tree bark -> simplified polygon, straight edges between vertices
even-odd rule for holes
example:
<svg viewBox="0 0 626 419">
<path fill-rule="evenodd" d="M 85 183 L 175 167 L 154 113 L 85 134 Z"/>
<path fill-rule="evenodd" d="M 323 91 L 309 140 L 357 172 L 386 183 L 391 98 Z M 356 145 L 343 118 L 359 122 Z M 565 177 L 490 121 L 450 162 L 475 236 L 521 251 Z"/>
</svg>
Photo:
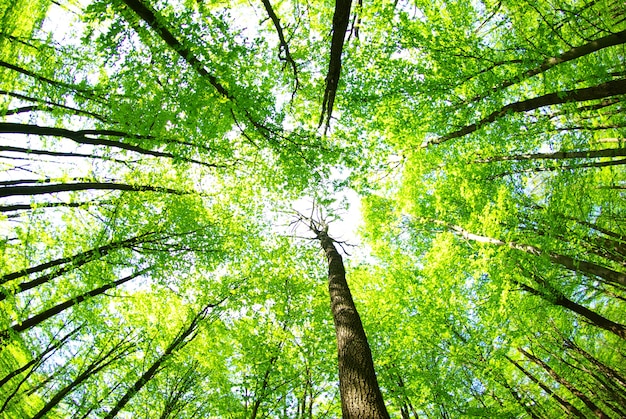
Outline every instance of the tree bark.
<svg viewBox="0 0 626 419">
<path fill-rule="evenodd" d="M 34 415 L 32 419 L 39 419 L 44 417 L 70 393 L 90 377 L 107 367 L 111 364 L 121 359 L 129 353 L 133 351 L 135 344 L 126 340 L 118 342 L 108 351 L 104 355 L 99 354 L 97 358 L 92 361 L 92 363 L 70 383 L 56 393 L 37 414 Z"/>
<path fill-rule="evenodd" d="M 319 127 L 326 121 L 326 126 L 328 126 L 331 117 L 337 90 L 341 72 L 342 60 L 342 55 L 346 32 L 348 27 L 352 0 L 336 0 L 334 13 L 333 17 L 331 47 L 330 52 L 329 65 L 326 78 L 326 84 L 323 98 L 322 111 L 320 118 Z"/>
<path fill-rule="evenodd" d="M 612 321 L 589 309 L 565 297 L 562 293 L 548 285 L 545 281 L 534 279 L 543 287 L 549 288 L 547 292 L 543 292 L 518 281 L 513 281 L 525 291 L 537 296 L 551 303 L 565 308 L 585 318 L 593 325 L 613 333 L 623 339 L 626 339 L 626 326 Z"/>
<path fill-rule="evenodd" d="M 113 419 L 137 393 L 162 369 L 162 365 L 178 350 L 195 338 L 197 329 L 200 323 L 207 315 L 210 309 L 215 307 L 227 299 L 225 298 L 217 303 L 205 306 L 200 312 L 195 315 L 187 327 L 181 330 L 164 351 L 155 361 L 137 380 L 126 392 L 111 410 L 104 417 L 104 419 Z"/>
<path fill-rule="evenodd" d="M 389 418 L 380 390 L 376 376 L 371 352 L 361 320 L 351 295 L 345 276 L 345 270 L 341 256 L 336 249 L 332 240 L 325 231 L 315 231 L 328 260 L 328 283 L 337 341 L 339 374 L 342 415 L 344 419 L 374 419 Z"/>
<path fill-rule="evenodd" d="M 146 191 L 168 193 L 179 195 L 184 195 L 186 192 L 168 188 L 145 185 L 133 185 L 118 183 L 96 182 L 82 182 L 80 183 L 47 184 L 24 186 L 10 186 L 0 188 L 0 197 L 17 196 L 31 196 L 45 194 L 76 191 L 93 190 L 115 190 L 142 192 Z"/>
<path fill-rule="evenodd" d="M 476 160 L 475 163 L 488 163 L 502 161 L 518 161 L 533 160 L 550 159 L 554 160 L 563 159 L 588 158 L 617 157 L 626 156 L 626 148 L 610 148 L 608 149 L 573 151 L 561 151 L 549 153 L 533 153 L 509 155 L 494 156 L 483 159 Z"/>
<path fill-rule="evenodd" d="M 608 47 L 622 44 L 626 42 L 626 30 L 620 32 L 605 36 L 601 38 L 591 41 L 586 44 L 571 48 L 558 56 L 548 58 L 542 62 L 539 66 L 529 70 L 514 78 L 503 82 L 498 85 L 491 88 L 489 94 L 499 91 L 523 80 L 542 73 L 559 64 L 576 59 Z M 476 96 L 465 102 L 465 104 L 471 104 L 486 97 L 486 94 Z"/>
<path fill-rule="evenodd" d="M 25 276 L 43 271 L 50 268 L 69 263 L 74 267 L 104 256 L 112 251 L 123 248 L 127 248 L 142 242 L 148 237 L 155 234 L 155 232 L 147 232 L 128 239 L 109 243 L 105 245 L 95 248 L 67 257 L 57 259 L 39 265 L 24 269 L 8 274 L 3 275 L 0 279 L 0 284 Z"/>
<path fill-rule="evenodd" d="M 110 147 L 125 150 L 148 156 L 176 159 L 192 163 L 209 167 L 224 167 L 223 165 L 213 164 L 168 153 L 144 148 L 119 141 L 101 138 L 93 138 L 93 136 L 105 136 L 121 138 L 125 137 L 143 140 L 154 139 L 147 136 L 138 136 L 114 130 L 80 130 L 76 131 L 63 128 L 49 127 L 27 124 L 4 122 L 0 122 L 0 133 L 61 137 L 69 139 L 79 144 L 102 146 Z M 174 142 L 172 139 L 167 141 Z"/>
<path fill-rule="evenodd" d="M 471 233 L 459 226 L 434 221 L 438 224 L 446 225 L 448 229 L 459 234 L 466 239 L 482 243 L 486 243 L 501 246 L 507 246 L 512 249 L 539 256 L 545 255 L 554 263 L 558 264 L 569 270 L 576 272 L 582 272 L 588 275 L 601 278 L 608 282 L 619 286 L 622 288 L 626 287 L 626 273 L 614 270 L 610 268 L 586 261 L 553 252 L 546 252 L 534 246 L 522 244 L 514 242 L 505 242 L 501 240 Z"/>
</svg>

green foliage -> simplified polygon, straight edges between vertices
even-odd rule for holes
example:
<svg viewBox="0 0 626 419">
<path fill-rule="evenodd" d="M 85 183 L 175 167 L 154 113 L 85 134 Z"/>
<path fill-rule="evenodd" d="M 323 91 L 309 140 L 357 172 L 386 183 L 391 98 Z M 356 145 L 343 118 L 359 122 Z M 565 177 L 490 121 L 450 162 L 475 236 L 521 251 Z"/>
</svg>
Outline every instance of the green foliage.
<svg viewBox="0 0 626 419">
<path fill-rule="evenodd" d="M 344 255 L 352 291 L 372 348 L 378 377 L 392 417 L 499 417 L 626 416 L 625 346 L 626 248 L 624 72 L 625 6 L 611 1 L 353 1 L 333 118 L 326 134 L 318 127 L 332 35 L 334 2 L 270 2 L 282 28 L 295 69 L 262 2 L 96 0 L 91 2 L 6 0 L 0 4 L 0 378 L 0 417 L 105 417 L 128 393 L 130 397 L 119 416 L 167 418 L 275 417 L 280 418 L 340 417 L 336 356 L 323 255 L 298 227 L 288 231 L 291 207 L 312 200 L 330 215 L 340 214 L 336 197 L 352 189 L 360 193 L 363 242 L 353 256 Z M 156 362 L 159 367 L 138 392 L 131 387 Z M 87 298 L 82 296 L 134 274 L 136 278 Z M 59 192 L 40 194 L 31 188 L 58 185 Z M 62 190 L 77 183 L 94 186 L 86 190 Z M 190 325 L 193 331 L 164 355 Z M 23 331 L 19 327 L 58 309 Z"/>
</svg>

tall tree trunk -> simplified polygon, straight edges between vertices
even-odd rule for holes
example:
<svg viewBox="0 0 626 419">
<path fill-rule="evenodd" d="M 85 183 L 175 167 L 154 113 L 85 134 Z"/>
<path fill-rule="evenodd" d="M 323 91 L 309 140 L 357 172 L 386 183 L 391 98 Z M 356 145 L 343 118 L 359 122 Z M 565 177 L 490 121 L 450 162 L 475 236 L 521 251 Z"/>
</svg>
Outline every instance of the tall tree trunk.
<svg viewBox="0 0 626 419">
<path fill-rule="evenodd" d="M 475 160 L 474 163 L 489 163 L 503 161 L 516 161 L 539 160 L 561 160 L 566 159 L 589 158 L 619 157 L 626 156 L 626 148 L 608 148 L 610 149 L 561 151 L 546 153 L 523 153 L 511 155 L 503 155 L 493 156 L 482 159 Z"/>
<path fill-rule="evenodd" d="M 40 276 L 34 279 L 18 284 L 12 294 L 18 294 L 48 282 L 76 268 L 84 265 L 94 260 L 99 259 L 112 252 L 124 248 L 131 248 L 135 245 L 148 240 L 147 237 L 156 233 L 154 232 L 149 232 L 121 241 L 115 242 L 68 257 L 58 259 L 36 266 L 8 274 L 0 278 L 0 284 L 24 276 L 64 264 L 67 264 L 57 270 Z M 4 292 L 0 291 L 0 301 L 4 300 L 7 296 L 8 292 Z"/>
<path fill-rule="evenodd" d="M 363 326 L 350 292 L 345 275 L 345 270 L 341 256 L 336 249 L 332 240 L 325 231 L 314 230 L 326 255 L 329 267 L 328 274 L 328 283 L 331 302 L 331 306 L 335 327 L 338 351 L 338 359 L 342 415 L 344 419 L 374 419 L 389 418 L 380 390 L 376 376 L 371 352 Z"/>
<path fill-rule="evenodd" d="M 586 101 L 600 99 L 620 95 L 626 93 L 626 79 L 619 79 L 610 81 L 594 86 L 566 91 L 551 93 L 541 96 L 521 101 L 508 104 L 493 112 L 477 122 L 465 126 L 444 136 L 433 139 L 424 144 L 426 147 L 431 144 L 439 144 L 455 138 L 459 138 L 472 133 L 504 116 L 508 113 L 519 113 L 526 112 L 548 106 L 572 102 Z"/>
<path fill-rule="evenodd" d="M 104 419 L 113 419 L 139 391 L 162 369 L 164 363 L 178 350 L 194 339 L 197 334 L 197 329 L 201 321 L 205 319 L 208 314 L 210 309 L 215 307 L 222 303 L 226 298 L 217 303 L 207 305 L 198 313 L 194 316 L 189 325 L 180 331 L 164 351 L 162 355 L 157 358 L 154 362 L 136 381 L 117 402 L 113 408 L 104 417 Z"/>
<path fill-rule="evenodd" d="M 598 39 L 592 40 L 587 43 L 570 49 L 555 57 L 546 58 L 539 66 L 528 70 L 516 77 L 502 82 L 498 85 L 491 88 L 488 92 L 476 96 L 466 101 L 466 105 L 483 99 L 489 95 L 506 88 L 526 79 L 545 72 L 555 66 L 562 63 L 573 60 L 600 50 L 609 47 L 622 44 L 626 42 L 626 30 L 624 30 Z"/>
<path fill-rule="evenodd" d="M 46 184 L 31 186 L 10 186 L 0 188 L 0 197 L 19 196 L 31 196 L 45 194 L 64 192 L 92 190 L 114 190 L 144 192 L 149 191 L 175 194 L 182 195 L 187 192 L 172 189 L 147 185 L 132 185 L 120 183 L 96 182 L 82 182 L 80 183 Z"/>
<path fill-rule="evenodd" d="M 103 354 L 99 354 L 75 379 L 60 390 L 34 415 L 32 419 L 39 419 L 44 417 L 68 395 L 89 378 L 130 353 L 135 350 L 135 343 L 129 340 L 129 336 L 126 336 L 124 339 L 114 344 L 110 350 Z"/>
<path fill-rule="evenodd" d="M 565 308 L 587 319 L 591 324 L 595 326 L 611 332 L 623 339 L 626 339 L 626 326 L 612 321 L 593 311 L 569 299 L 558 290 L 553 288 L 550 284 L 533 274 L 533 277 L 541 287 L 547 290 L 536 289 L 521 282 L 512 280 L 525 291 L 531 294 L 538 296 L 551 303 Z"/>
<path fill-rule="evenodd" d="M 61 137 L 69 139 L 80 144 L 109 147 L 130 151 L 140 154 L 149 156 L 176 159 L 210 167 L 223 167 L 223 165 L 214 164 L 185 157 L 183 155 L 148 149 L 136 145 L 101 137 L 128 138 L 139 140 L 153 139 L 153 137 L 147 136 L 139 136 L 115 130 L 83 130 L 75 131 L 63 128 L 52 127 L 6 122 L 0 122 L 0 133 Z M 176 143 L 191 146 L 191 144 L 167 139 L 168 143 Z"/>
</svg>

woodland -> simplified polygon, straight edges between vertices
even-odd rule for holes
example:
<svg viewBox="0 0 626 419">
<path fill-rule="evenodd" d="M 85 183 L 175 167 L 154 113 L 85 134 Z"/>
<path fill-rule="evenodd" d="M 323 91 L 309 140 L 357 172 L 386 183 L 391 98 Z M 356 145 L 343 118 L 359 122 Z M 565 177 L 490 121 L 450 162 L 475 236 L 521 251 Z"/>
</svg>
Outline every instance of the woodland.
<svg viewBox="0 0 626 419">
<path fill-rule="evenodd" d="M 43 418 L 373 418 L 626 418 L 626 3 L 613 0 L 0 0 L 0 419 Z"/>
</svg>

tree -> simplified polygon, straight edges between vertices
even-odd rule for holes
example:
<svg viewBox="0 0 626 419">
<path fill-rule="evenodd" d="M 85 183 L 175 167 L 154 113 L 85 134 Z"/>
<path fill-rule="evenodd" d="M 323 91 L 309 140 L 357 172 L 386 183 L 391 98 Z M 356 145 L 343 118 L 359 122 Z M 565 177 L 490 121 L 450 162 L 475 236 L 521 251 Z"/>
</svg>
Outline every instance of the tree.
<svg viewBox="0 0 626 419">
<path fill-rule="evenodd" d="M 624 6 L 607 0 L 556 1 L 440 1 L 202 2 L 190 0 L 41 1 L 9 0 L 0 5 L 0 410 L 6 417 L 254 417 L 301 418 L 354 416 L 353 409 L 379 417 L 623 417 L 624 403 L 626 207 L 624 203 L 624 48 L 626 29 Z M 322 212 L 337 214 L 332 238 L 321 223 L 309 223 L 317 240 L 304 241 L 287 227 L 293 212 L 312 196 Z M 359 199 L 364 217 L 360 244 L 345 261 L 339 254 L 341 223 L 353 223 Z M 343 328 L 336 296 L 350 303 L 348 327 Z M 353 344 L 359 361 L 356 376 L 346 369 Z M 365 383 L 361 393 L 350 393 L 349 383 Z M 222 303 L 200 318 L 208 301 Z M 341 217 L 346 199 L 353 208 Z M 320 244 L 328 263 L 319 262 Z"/>
<path fill-rule="evenodd" d="M 384 418 L 389 417 L 378 383 L 371 352 L 365 332 L 346 280 L 346 273 L 342 258 L 335 246 L 334 241 L 328 234 L 328 224 L 323 220 L 315 220 L 311 217 L 303 218 L 301 215 L 301 222 L 306 222 L 311 230 L 315 235 L 325 253 L 328 265 L 328 286 L 337 342 L 339 377 L 339 385 L 341 397 L 342 411 L 343 418 Z"/>
</svg>

